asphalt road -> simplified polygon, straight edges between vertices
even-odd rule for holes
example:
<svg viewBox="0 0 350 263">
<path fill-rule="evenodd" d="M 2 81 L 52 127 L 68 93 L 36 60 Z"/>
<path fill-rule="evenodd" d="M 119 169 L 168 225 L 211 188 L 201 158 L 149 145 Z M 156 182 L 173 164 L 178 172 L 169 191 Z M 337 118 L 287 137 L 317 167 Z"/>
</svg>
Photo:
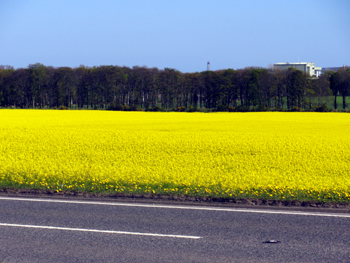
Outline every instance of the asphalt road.
<svg viewBox="0 0 350 263">
<path fill-rule="evenodd" d="M 189 206 L 116 203 L 68 202 L 53 202 L 49 200 L 35 201 L 29 199 L 19 200 L 0 197 L 0 262 L 153 262 L 350 262 L 350 214 L 320 214 L 271 211 L 267 210 L 262 211 L 241 209 Z M 262 243 L 267 240 L 277 240 L 281 243 Z"/>
</svg>

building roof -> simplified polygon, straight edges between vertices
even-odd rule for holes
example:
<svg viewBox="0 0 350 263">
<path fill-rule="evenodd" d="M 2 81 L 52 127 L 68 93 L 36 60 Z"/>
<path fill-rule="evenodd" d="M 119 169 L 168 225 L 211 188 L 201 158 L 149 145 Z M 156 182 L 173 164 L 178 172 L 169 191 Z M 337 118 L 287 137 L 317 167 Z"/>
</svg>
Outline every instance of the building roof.
<svg viewBox="0 0 350 263">
<path fill-rule="evenodd" d="M 279 65 L 294 64 L 315 64 L 312 62 L 282 62 L 280 63 L 276 63 L 273 65 Z"/>
</svg>

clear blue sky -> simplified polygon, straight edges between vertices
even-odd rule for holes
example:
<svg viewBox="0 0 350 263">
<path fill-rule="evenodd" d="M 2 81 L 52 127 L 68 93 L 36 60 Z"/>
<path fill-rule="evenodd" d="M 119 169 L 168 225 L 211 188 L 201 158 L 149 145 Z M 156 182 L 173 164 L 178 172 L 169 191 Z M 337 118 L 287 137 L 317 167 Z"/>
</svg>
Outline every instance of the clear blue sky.
<svg viewBox="0 0 350 263">
<path fill-rule="evenodd" d="M 168 67 L 177 69 L 184 72 L 206 71 L 206 62 L 210 61 L 212 70 L 231 68 L 237 69 L 252 66 L 266 67 L 277 62 L 295 62 L 299 60 L 305 62 L 314 62 L 320 67 L 350 65 L 350 0 L 172 0 L 0 0 L 0 65 L 11 65 L 18 69 L 38 62 L 56 67 L 65 66 L 76 67 L 82 64 L 88 66 L 108 65 L 157 67 L 161 69 Z"/>
</svg>

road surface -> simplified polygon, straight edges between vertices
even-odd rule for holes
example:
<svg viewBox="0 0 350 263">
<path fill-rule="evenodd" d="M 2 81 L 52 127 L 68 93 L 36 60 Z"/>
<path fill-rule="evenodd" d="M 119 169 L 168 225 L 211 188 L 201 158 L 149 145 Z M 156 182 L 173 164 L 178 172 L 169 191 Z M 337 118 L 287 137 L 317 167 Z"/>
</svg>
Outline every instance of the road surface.
<svg viewBox="0 0 350 263">
<path fill-rule="evenodd" d="M 0 262 L 124 262 L 328 262 L 350 262 L 350 214 L 340 214 L 267 210 L 239 209 L 220 207 L 191 206 L 144 203 L 102 202 L 67 200 L 0 197 Z M 280 243 L 262 243 L 268 240 L 276 240 Z"/>
</svg>

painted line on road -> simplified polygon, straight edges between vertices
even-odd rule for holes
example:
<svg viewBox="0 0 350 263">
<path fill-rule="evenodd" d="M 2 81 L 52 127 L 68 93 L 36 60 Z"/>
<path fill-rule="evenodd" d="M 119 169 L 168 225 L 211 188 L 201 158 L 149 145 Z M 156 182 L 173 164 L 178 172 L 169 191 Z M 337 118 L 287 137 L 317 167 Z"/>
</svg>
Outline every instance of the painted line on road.
<svg viewBox="0 0 350 263">
<path fill-rule="evenodd" d="M 130 232 L 122 231 L 102 230 L 90 229 L 72 228 L 62 227 L 44 226 L 30 225 L 14 224 L 0 223 L 0 226 L 15 227 L 29 228 L 44 229 L 56 230 L 75 231 L 88 232 L 107 233 L 114 234 L 135 235 L 144 236 L 165 237 L 178 238 L 195 239 L 199 239 L 203 237 L 195 236 L 175 235 L 164 234 L 148 233 Z"/>
<path fill-rule="evenodd" d="M 238 212 L 253 213 L 274 214 L 297 215 L 313 216 L 332 217 L 350 218 L 350 214 L 340 213 L 333 213 L 311 212 L 292 211 L 270 210 L 266 210 L 238 208 L 224 208 L 216 207 L 194 206 L 188 206 L 168 205 L 152 204 L 130 203 L 105 202 L 85 201 L 60 200 L 54 199 L 43 199 L 27 198 L 5 197 L 0 197 L 0 200 L 22 201 L 37 202 L 59 203 L 76 204 L 102 205 L 109 206 L 118 206 L 133 207 L 154 208 L 177 209 L 193 210 L 216 211 Z"/>
</svg>

